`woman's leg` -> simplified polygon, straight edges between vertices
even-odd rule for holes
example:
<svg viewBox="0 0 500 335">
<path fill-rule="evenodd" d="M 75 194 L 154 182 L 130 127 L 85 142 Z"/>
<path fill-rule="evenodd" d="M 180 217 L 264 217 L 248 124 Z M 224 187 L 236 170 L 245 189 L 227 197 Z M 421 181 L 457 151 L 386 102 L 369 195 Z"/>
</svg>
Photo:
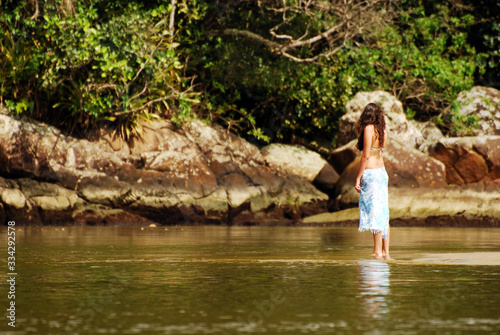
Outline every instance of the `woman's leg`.
<svg viewBox="0 0 500 335">
<path fill-rule="evenodd" d="M 382 246 L 383 242 L 382 236 L 382 232 L 377 232 L 379 233 L 373 233 L 374 241 L 374 250 L 372 256 L 376 258 L 380 258 L 383 256 L 382 251 Z"/>
<path fill-rule="evenodd" d="M 389 253 L 390 235 L 390 225 L 388 225 L 387 231 L 387 235 L 385 241 L 384 239 L 382 243 L 383 253 L 385 254 L 385 258 L 388 259 L 390 258 Z"/>
</svg>

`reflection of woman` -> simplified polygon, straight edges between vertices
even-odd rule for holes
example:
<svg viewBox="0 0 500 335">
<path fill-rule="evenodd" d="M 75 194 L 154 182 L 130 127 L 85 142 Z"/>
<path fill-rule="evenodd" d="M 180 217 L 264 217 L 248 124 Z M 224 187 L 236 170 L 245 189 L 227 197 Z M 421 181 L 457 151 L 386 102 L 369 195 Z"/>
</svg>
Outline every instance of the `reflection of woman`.
<svg viewBox="0 0 500 335">
<path fill-rule="evenodd" d="M 377 258 L 382 258 L 385 253 L 385 258 L 389 258 L 389 237 L 390 233 L 389 222 L 388 195 L 388 176 L 384 166 L 383 153 L 387 140 L 387 133 L 385 127 L 385 121 L 382 109 L 374 103 L 370 103 L 365 108 L 361 116 L 356 125 L 356 131 L 358 138 L 357 148 L 362 151 L 360 167 L 356 180 L 355 188 L 360 194 L 359 206 L 360 212 L 359 227 L 359 231 L 364 231 L 369 230 L 373 233 L 374 241 L 374 247 L 373 256 Z"/>
<path fill-rule="evenodd" d="M 389 293 L 390 279 L 389 281 L 390 273 L 389 265 L 383 262 L 373 261 L 359 262 L 359 279 L 360 277 L 359 285 L 360 293 L 364 299 L 363 308 L 369 317 L 378 318 L 389 312 L 387 297 Z"/>
</svg>

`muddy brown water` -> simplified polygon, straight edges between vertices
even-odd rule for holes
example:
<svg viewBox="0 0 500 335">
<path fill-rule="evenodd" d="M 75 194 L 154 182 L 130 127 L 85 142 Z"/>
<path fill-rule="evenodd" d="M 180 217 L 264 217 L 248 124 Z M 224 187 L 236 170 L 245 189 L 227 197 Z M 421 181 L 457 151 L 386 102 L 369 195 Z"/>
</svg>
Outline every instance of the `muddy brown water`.
<svg viewBox="0 0 500 335">
<path fill-rule="evenodd" d="M 445 228 L 401 227 L 391 229 L 391 260 L 375 260 L 370 257 L 373 242 L 370 233 L 361 233 L 351 227 L 231 227 L 222 226 L 136 227 L 115 226 L 111 227 L 16 227 L 16 329 L 8 326 L 9 320 L 4 317 L 0 324 L 0 334 L 297 334 L 500 334 L 500 228 Z M 0 263 L 2 278 L 0 308 L 8 309 L 7 256 Z M 7 255 L 7 226 L 0 229 L 1 253 Z"/>
</svg>

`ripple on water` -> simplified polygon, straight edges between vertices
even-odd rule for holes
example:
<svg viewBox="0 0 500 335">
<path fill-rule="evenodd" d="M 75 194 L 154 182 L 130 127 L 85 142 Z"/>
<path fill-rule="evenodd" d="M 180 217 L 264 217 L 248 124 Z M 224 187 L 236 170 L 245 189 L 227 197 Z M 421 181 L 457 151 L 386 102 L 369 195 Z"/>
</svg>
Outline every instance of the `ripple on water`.
<svg viewBox="0 0 500 335">
<path fill-rule="evenodd" d="M 289 227 L 194 227 L 137 233 L 135 228 L 69 228 L 65 230 L 25 230 L 19 233 L 19 292 L 16 296 L 20 322 L 26 334 L 62 334 L 65 327 L 77 329 L 82 335 L 97 334 L 273 334 L 337 334 L 431 335 L 444 334 L 463 335 L 495 334 L 500 332 L 500 306 L 497 299 L 500 294 L 500 229 L 436 229 L 394 228 L 391 232 L 391 260 L 371 260 L 370 255 L 373 242 L 369 234 L 362 234 L 351 228 Z M 268 303 L 274 299 L 273 309 Z"/>
</svg>

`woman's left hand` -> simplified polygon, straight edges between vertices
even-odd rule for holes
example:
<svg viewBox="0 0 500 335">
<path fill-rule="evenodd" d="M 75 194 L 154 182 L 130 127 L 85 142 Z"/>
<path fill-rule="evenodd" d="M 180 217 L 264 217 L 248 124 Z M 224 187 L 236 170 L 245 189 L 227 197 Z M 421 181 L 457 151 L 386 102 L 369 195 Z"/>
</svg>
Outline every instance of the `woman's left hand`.
<svg viewBox="0 0 500 335">
<path fill-rule="evenodd" d="M 361 183 L 359 179 L 356 180 L 355 188 L 358 193 L 360 193 L 361 185 Z"/>
</svg>

